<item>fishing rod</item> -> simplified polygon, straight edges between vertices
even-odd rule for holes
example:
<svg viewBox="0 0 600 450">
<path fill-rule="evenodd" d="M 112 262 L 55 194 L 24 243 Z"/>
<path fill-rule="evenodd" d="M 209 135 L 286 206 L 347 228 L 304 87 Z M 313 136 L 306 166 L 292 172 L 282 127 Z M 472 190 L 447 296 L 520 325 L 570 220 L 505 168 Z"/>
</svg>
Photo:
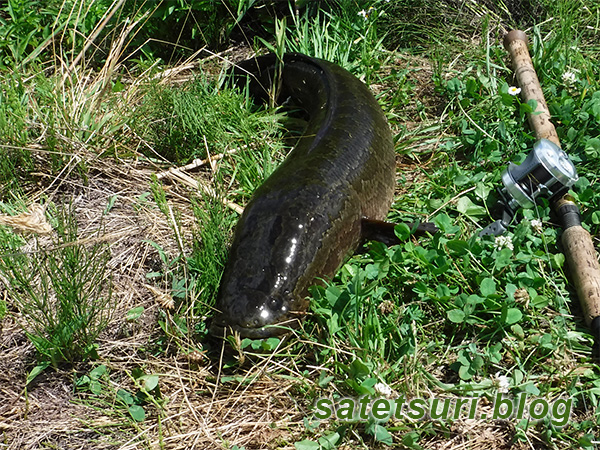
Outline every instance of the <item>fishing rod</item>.
<svg viewBox="0 0 600 450">
<path fill-rule="evenodd" d="M 499 235 L 505 232 L 520 207 L 532 208 L 538 195 L 548 199 L 563 228 L 561 242 L 571 277 L 583 311 L 585 321 L 594 336 L 596 352 L 600 349 L 600 268 L 598 264 L 598 257 L 590 235 L 581 225 L 581 218 L 578 206 L 567 191 L 578 179 L 575 167 L 569 157 L 561 148 L 559 139 L 551 118 L 545 98 L 528 50 L 528 37 L 522 30 L 512 30 L 504 36 L 504 45 L 510 56 L 514 73 L 520 88 L 523 101 L 535 100 L 536 109 L 528 114 L 529 124 L 538 140 L 524 162 L 518 166 L 511 163 L 502 176 L 503 187 L 499 191 L 499 219 L 481 231 L 479 235 Z"/>
</svg>

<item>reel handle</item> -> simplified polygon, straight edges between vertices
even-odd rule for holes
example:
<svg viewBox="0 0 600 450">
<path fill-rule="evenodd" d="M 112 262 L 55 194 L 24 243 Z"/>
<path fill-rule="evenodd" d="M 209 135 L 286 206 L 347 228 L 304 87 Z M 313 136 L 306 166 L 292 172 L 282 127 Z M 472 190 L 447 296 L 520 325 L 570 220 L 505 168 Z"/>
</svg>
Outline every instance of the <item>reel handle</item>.
<svg viewBox="0 0 600 450">
<path fill-rule="evenodd" d="M 570 196 L 566 195 L 556 201 L 553 206 L 563 225 L 562 245 L 573 282 L 583 310 L 585 320 L 596 340 L 597 350 L 600 343 L 600 268 L 598 262 L 598 256 L 589 233 L 581 226 L 578 206 L 572 200 Z M 560 146 L 560 142 L 554 126 L 550 120 L 551 116 L 528 50 L 528 37 L 522 30 L 512 30 L 504 36 L 504 46 L 510 55 L 516 79 L 521 90 L 522 99 L 526 102 L 530 100 L 537 100 L 537 106 L 534 112 L 528 116 L 530 127 L 535 133 L 537 139 L 547 139 Z"/>
</svg>

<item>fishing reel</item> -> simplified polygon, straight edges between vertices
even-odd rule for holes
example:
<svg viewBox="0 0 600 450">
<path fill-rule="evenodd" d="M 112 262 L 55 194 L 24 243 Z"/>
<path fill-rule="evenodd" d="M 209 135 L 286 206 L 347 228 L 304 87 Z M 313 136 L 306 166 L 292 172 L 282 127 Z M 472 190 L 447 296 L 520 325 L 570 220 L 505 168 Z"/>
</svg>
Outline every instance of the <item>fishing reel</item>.
<svg viewBox="0 0 600 450">
<path fill-rule="evenodd" d="M 564 151 L 557 145 L 548 139 L 541 139 L 534 144 L 533 149 L 522 164 L 518 165 L 511 163 L 501 176 L 503 187 L 498 189 L 499 197 L 496 210 L 500 218 L 482 230 L 479 236 L 492 235 L 498 236 L 504 233 L 514 218 L 519 208 L 532 208 L 536 202 L 536 198 L 541 196 L 550 200 L 558 198 L 565 193 L 578 179 L 575 166 Z"/>
</svg>

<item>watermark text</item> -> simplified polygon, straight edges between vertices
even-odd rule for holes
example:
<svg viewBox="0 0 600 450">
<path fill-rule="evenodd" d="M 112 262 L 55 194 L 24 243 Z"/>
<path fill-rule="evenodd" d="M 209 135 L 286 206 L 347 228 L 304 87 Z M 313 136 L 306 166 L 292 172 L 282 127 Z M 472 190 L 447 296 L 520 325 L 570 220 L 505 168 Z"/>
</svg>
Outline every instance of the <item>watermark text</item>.
<svg viewBox="0 0 600 450">
<path fill-rule="evenodd" d="M 445 421 L 449 420 L 470 419 L 484 420 L 489 419 L 496 420 L 501 419 L 538 421 L 547 418 L 557 427 L 565 426 L 571 416 L 572 398 L 560 398 L 550 401 L 543 398 L 528 398 L 527 394 L 521 394 L 515 397 L 509 397 L 499 393 L 492 400 L 491 408 L 480 408 L 480 403 L 484 400 L 478 397 L 458 398 L 406 398 L 402 396 L 395 398 L 376 398 L 365 396 L 357 398 L 348 397 L 334 400 L 327 398 L 319 398 L 314 404 L 314 417 L 321 420 L 335 419 L 342 421 L 355 421 L 373 419 L 380 421 L 386 421 L 393 417 L 400 419 L 407 418 L 415 420 L 420 420 L 424 419 Z"/>
</svg>

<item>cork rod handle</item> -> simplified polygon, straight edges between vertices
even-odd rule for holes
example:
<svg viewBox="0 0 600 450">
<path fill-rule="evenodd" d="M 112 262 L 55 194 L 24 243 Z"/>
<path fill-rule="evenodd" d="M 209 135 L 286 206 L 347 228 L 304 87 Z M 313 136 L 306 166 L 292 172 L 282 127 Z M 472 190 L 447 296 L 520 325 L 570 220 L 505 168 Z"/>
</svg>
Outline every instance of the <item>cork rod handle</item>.
<svg viewBox="0 0 600 450">
<path fill-rule="evenodd" d="M 521 89 L 521 95 L 524 101 L 534 100 L 538 103 L 534 113 L 528 115 L 529 124 L 535 134 L 537 139 L 549 139 L 560 147 L 560 142 L 555 128 L 550 119 L 551 117 L 542 91 L 541 86 L 528 50 L 528 40 L 527 36 L 523 31 L 517 30 L 513 30 L 506 34 L 504 41 L 504 45 L 510 56 L 513 66 L 513 70 L 519 86 Z"/>
<path fill-rule="evenodd" d="M 562 237 L 562 242 L 567 262 L 584 314 L 587 325 L 591 327 L 597 342 L 600 341 L 600 268 L 598 264 L 598 257 L 590 235 L 581 225 L 578 206 L 566 195 L 555 203 L 554 208 L 564 225 L 564 231 Z M 526 34 L 519 30 L 512 30 L 504 38 L 504 45 L 511 58 L 514 72 L 524 101 L 536 100 L 537 106 L 535 110 L 528 118 L 530 126 L 538 139 L 544 138 L 552 141 L 560 147 L 560 142 L 555 128 L 550 119 L 550 114 L 528 50 L 528 39 Z"/>
</svg>

